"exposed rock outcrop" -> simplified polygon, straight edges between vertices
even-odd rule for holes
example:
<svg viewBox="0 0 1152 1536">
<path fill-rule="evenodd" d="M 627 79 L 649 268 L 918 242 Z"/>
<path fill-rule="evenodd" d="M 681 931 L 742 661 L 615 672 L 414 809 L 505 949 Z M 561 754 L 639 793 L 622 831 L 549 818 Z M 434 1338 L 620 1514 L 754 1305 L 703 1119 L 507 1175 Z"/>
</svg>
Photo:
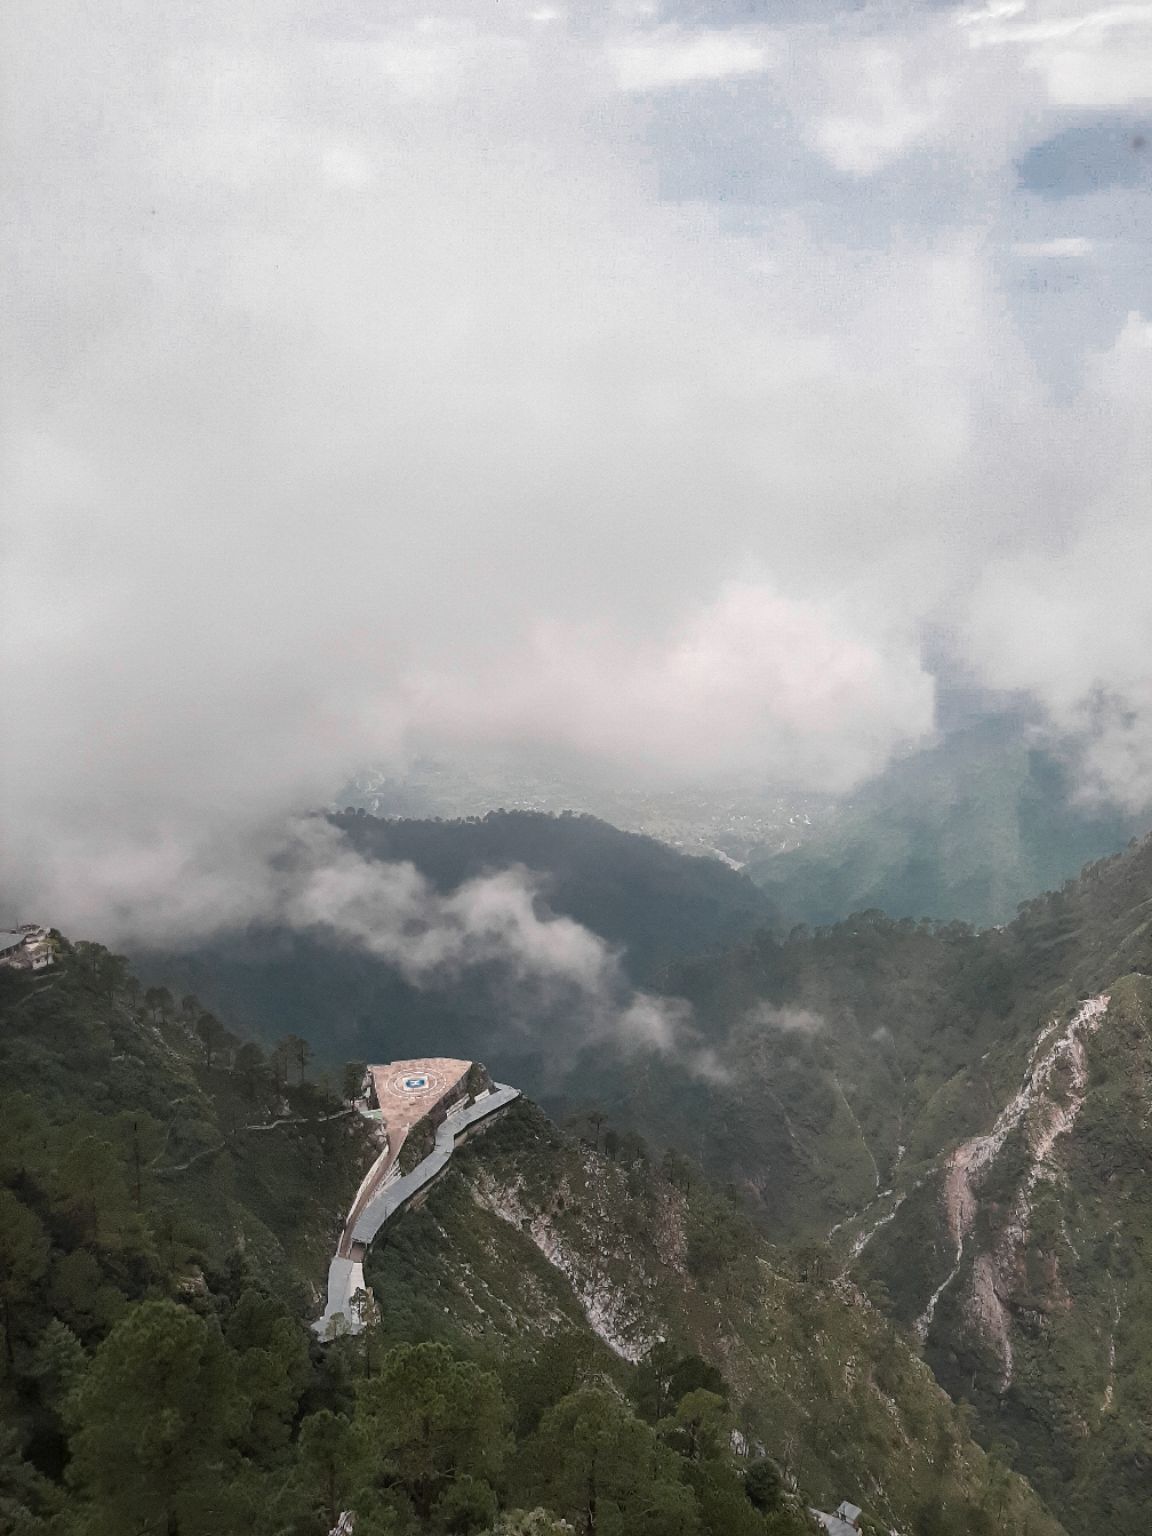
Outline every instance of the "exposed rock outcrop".
<svg viewBox="0 0 1152 1536">
<path fill-rule="evenodd" d="M 988 1132 L 963 1142 L 947 1159 L 943 1195 L 948 1230 L 955 1247 L 955 1264 L 932 1294 L 915 1327 L 922 1340 L 929 1334 L 939 1300 L 960 1274 L 980 1209 L 979 1189 L 1012 1133 L 1021 1128 L 1029 1160 L 993 1246 L 974 1254 L 966 1304 L 969 1316 L 1000 1359 L 1002 1392 L 1012 1381 L 1014 1367 L 1011 1316 L 1007 1302 L 1023 1248 L 1027 1245 L 1037 1183 L 1057 1176 L 1052 1156 L 1059 1140 L 1072 1130 L 1083 1106 L 1087 1084 L 1086 1039 L 1102 1026 L 1110 1001 L 1107 993 L 1085 1000 L 1062 1029 L 1056 1020 L 1041 1031 L 1032 1049 L 1022 1084 Z"/>
</svg>

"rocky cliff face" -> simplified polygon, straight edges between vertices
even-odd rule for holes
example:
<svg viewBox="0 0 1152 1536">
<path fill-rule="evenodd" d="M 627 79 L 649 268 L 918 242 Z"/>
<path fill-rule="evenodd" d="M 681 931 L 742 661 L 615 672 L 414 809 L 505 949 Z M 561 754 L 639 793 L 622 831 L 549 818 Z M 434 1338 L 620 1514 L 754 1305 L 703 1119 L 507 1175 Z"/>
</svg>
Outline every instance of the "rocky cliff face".
<svg viewBox="0 0 1152 1536">
<path fill-rule="evenodd" d="M 1013 1380 L 1013 1348 L 1011 1320 L 1006 1297 L 1026 1261 L 1037 1182 L 1059 1182 L 1063 1175 L 1054 1155 L 1058 1141 L 1073 1129 L 1086 1098 L 1088 1074 L 1085 1040 L 1104 1022 L 1110 1000 L 1107 993 L 1084 1001 L 1065 1025 L 1055 1019 L 1041 1030 L 1031 1050 L 1023 1083 L 998 1116 L 990 1132 L 964 1140 L 947 1159 L 942 1196 L 943 1213 L 956 1254 L 955 1264 L 931 1296 L 915 1327 L 920 1339 L 928 1337 L 940 1297 L 959 1275 L 980 1210 L 979 1191 L 1013 1133 L 1019 1131 L 1025 1158 L 1024 1168 L 1016 1180 L 1014 1196 L 990 1246 L 972 1256 L 969 1289 L 965 1301 L 970 1322 L 997 1351 L 1001 1364 L 1000 1391 L 1006 1390 Z"/>
<path fill-rule="evenodd" d="M 1152 1438 L 1149 1433 L 1152 1332 L 1146 1325 L 1151 1298 L 1152 1202 L 1146 1179 L 1152 1160 L 1152 989 L 1144 977 L 1128 976 L 1043 1024 L 1032 1043 L 1019 1084 L 984 1132 L 961 1140 L 860 1253 L 854 1269 L 864 1283 L 893 1282 L 906 1321 L 912 1323 L 942 1384 L 977 1407 L 984 1435 L 1005 1445 L 1015 1464 L 1031 1476 L 1072 1531 L 1092 1533 L 1140 1527 L 1152 1500 Z"/>
</svg>

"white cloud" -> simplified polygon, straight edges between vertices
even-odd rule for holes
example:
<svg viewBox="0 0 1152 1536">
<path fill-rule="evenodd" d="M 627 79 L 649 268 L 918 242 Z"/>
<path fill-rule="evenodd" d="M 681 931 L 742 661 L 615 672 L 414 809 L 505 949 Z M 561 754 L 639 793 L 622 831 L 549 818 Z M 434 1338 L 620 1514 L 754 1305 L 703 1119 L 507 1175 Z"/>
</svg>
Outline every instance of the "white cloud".
<svg viewBox="0 0 1152 1536">
<path fill-rule="evenodd" d="M 783 597 L 769 582 L 726 583 L 719 596 L 666 635 L 639 648 L 619 635 L 574 632 L 558 625 L 542 625 L 519 668 L 498 667 L 477 687 L 445 677 L 425 679 L 418 708 L 421 719 L 461 731 L 467 739 L 526 737 L 592 751 L 609 763 L 626 763 L 651 779 L 666 775 L 706 775 L 720 764 L 758 769 L 772 778 L 791 777 L 826 789 L 847 787 L 884 763 L 896 738 L 926 734 L 933 728 L 933 686 L 910 639 L 854 633 L 852 615 L 827 602 L 800 602 Z"/>
<path fill-rule="evenodd" d="M 444 94 L 459 84 L 459 78 L 468 64 L 484 53 L 485 39 L 470 26 L 447 23 L 427 17 L 406 28 L 397 27 L 384 34 L 375 46 L 375 62 L 383 77 L 401 96 L 415 100 Z"/>
<path fill-rule="evenodd" d="M 827 1030 L 827 1022 L 821 1014 L 805 1008 L 781 1007 L 762 1001 L 749 1012 L 748 1023 L 755 1027 L 784 1033 L 810 1037 L 822 1034 Z"/>
<path fill-rule="evenodd" d="M 630 774 L 692 774 L 739 765 L 812 785 L 845 785 L 931 725 L 931 687 L 918 658 L 924 628 L 948 629 L 991 680 L 1036 689 L 1055 711 L 1105 732 L 1086 700 L 1118 697 L 1144 719 L 1145 607 L 1122 581 L 1143 548 L 1147 379 L 1136 320 L 1095 369 L 1075 409 L 1048 401 L 1000 278 L 1001 237 L 1029 259 L 1068 255 L 1099 232 L 1034 241 L 1012 221 L 1015 160 L 1050 129 L 1044 80 L 1018 65 L 1048 38 L 980 48 L 948 9 L 729 31 L 658 26 L 597 7 L 538 26 L 523 9 L 448 3 L 435 23 L 403 3 L 381 17 L 349 3 L 119 7 L 115 31 L 107 9 L 24 2 L 0 172 L 9 218 L 4 464 L 8 577 L 0 661 L 8 722 L 2 760 L 5 870 L 28 910 L 112 936 L 169 889 L 189 924 L 200 907 L 243 911 L 285 814 L 318 803 L 362 761 L 495 736 L 547 741 Z M 740 234 L 722 208 L 667 200 L 663 111 L 688 124 L 704 154 L 742 137 L 763 151 L 767 191 L 739 184 Z M 839 171 L 864 178 L 929 148 L 930 179 L 846 192 L 804 154 L 813 143 Z M 657 96 L 664 85 L 747 77 L 747 91 Z"/>
<path fill-rule="evenodd" d="M 609 55 L 616 82 L 622 90 L 642 92 L 657 91 L 697 82 L 714 82 L 765 73 L 779 61 L 779 47 L 776 35 L 764 28 L 712 30 L 663 26 L 611 45 Z"/>
<path fill-rule="evenodd" d="M 1060 508 L 1053 508 L 1057 535 L 1045 549 L 990 563 L 974 593 L 966 644 L 986 676 L 998 686 L 1027 689 L 1044 702 L 1060 728 L 1085 735 L 1093 788 L 1137 809 L 1152 801 L 1152 605 L 1144 599 L 1142 572 L 1152 567 L 1152 519 L 1148 515 L 1148 488 L 1152 483 L 1152 323 L 1133 313 L 1113 346 L 1094 361 L 1085 393 L 1062 412 L 1061 430 L 1047 445 L 1054 482 L 1077 487 L 1086 513 L 1060 528 Z"/>
<path fill-rule="evenodd" d="M 609 1043 L 628 1053 L 652 1053 L 676 1059 L 686 1070 L 713 1082 L 728 1079 L 716 1052 L 699 1043 L 690 1006 L 684 1001 L 635 990 L 625 979 L 619 955 L 602 939 L 568 917 L 549 912 L 532 874 L 518 867 L 470 879 L 447 893 L 439 892 L 410 864 L 364 860 L 328 823 L 314 820 L 297 825 L 290 844 L 281 852 L 258 915 L 299 931 L 323 933 L 338 943 L 365 951 L 389 963 L 416 988 L 440 988 L 497 966 L 509 999 L 508 1027 L 539 1031 L 542 1019 L 559 1011 L 564 1023 L 563 1037 L 552 1042 L 555 1054 Z"/>
<path fill-rule="evenodd" d="M 829 99 L 836 101 L 836 108 L 815 118 L 808 132 L 811 142 L 839 172 L 868 177 L 925 140 L 940 123 L 951 84 L 940 70 L 925 66 L 925 60 L 906 57 L 901 50 L 874 43 L 846 47 L 829 55 L 836 62 L 828 70 Z"/>
<path fill-rule="evenodd" d="M 1033 64 L 1046 78 L 1050 98 L 1060 105 L 1078 107 L 1117 108 L 1152 101 L 1152 22 L 1152 18 L 1138 28 L 1132 28 L 1127 36 L 1113 36 L 1093 47 L 1046 49 L 1032 60 Z"/>
<path fill-rule="evenodd" d="M 373 177 L 372 160 L 361 145 L 331 139 L 320 151 L 320 166 L 324 178 L 339 187 L 358 189 L 368 187 Z"/>
<path fill-rule="evenodd" d="M 1055 237 L 1047 240 L 1031 242 L 1017 242 L 1013 247 L 1014 254 L 1024 260 L 1052 260 L 1081 259 L 1092 255 L 1098 250 L 1098 242 L 1083 237 Z"/>
<path fill-rule="evenodd" d="M 1081 0 L 1042 0 L 1038 3 L 990 6 L 986 10 L 959 13 L 958 20 L 973 47 L 1010 47 L 1020 52 L 1024 65 L 1043 78 L 1050 102 L 1068 107 L 1117 108 L 1152 99 L 1152 6 L 1142 3 L 1085 7 Z"/>
</svg>

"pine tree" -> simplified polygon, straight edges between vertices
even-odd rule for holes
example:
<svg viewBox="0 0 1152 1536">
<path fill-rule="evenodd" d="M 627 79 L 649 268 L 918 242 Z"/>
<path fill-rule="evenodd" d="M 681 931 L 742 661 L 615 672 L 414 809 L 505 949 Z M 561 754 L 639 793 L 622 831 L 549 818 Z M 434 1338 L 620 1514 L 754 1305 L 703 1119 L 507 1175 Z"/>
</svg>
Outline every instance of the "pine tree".
<svg viewBox="0 0 1152 1536">
<path fill-rule="evenodd" d="M 147 1301 L 130 1311 L 102 1343 L 68 1407 L 72 1425 L 70 1479 L 90 1505 L 97 1530 L 120 1533 L 132 1530 L 164 1532 L 164 1536 L 216 1536 L 197 1516 L 197 1493 L 218 1475 L 229 1439 L 243 1419 L 245 1405 L 237 1390 L 235 1363 L 215 1323 L 169 1301 Z"/>
<path fill-rule="evenodd" d="M 11 1366 L 14 1359 L 14 1327 L 21 1309 L 32 1302 L 38 1282 L 43 1278 L 47 1268 L 49 1249 L 48 1237 L 38 1217 L 9 1190 L 0 1188 L 0 1305 L 4 1330 L 6 1358 Z"/>
</svg>

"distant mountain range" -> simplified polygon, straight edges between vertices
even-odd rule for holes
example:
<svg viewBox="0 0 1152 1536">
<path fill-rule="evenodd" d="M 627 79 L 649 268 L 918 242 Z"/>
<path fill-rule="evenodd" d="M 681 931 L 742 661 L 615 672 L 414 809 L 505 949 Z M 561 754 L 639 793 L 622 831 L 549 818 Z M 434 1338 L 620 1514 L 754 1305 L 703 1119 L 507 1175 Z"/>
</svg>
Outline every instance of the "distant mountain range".
<svg viewBox="0 0 1152 1536">
<path fill-rule="evenodd" d="M 935 741 L 894 760 L 885 770 L 844 798 L 800 793 L 749 778 L 670 789 L 611 784 L 562 764 L 508 753 L 470 758 L 467 763 L 425 760 L 401 776 L 378 771 L 362 773 L 344 787 L 335 805 L 364 809 L 383 819 L 475 818 L 496 808 L 554 813 L 573 809 L 660 840 L 682 852 L 707 855 L 744 870 L 769 893 L 780 922 L 826 924 L 873 907 L 895 917 L 958 918 L 982 926 L 1010 921 L 1019 903 L 1072 877 L 1084 864 L 1118 850 L 1152 824 L 1152 809 L 1140 815 L 1082 798 L 1076 747 L 1043 731 L 1027 704 L 978 691 L 970 695 L 954 684 L 940 689 L 941 732 Z"/>
<path fill-rule="evenodd" d="M 982 926 L 1010 921 L 1020 903 L 1073 877 L 1084 864 L 1118 850 L 1148 826 L 1149 818 L 1081 799 L 1074 754 L 1042 735 L 1022 711 L 982 716 L 954 727 L 935 745 L 899 759 L 838 806 L 828 808 L 801 843 L 789 849 L 751 851 L 746 871 L 771 894 L 784 921 L 826 925 L 861 910 L 877 909 L 893 917 L 960 919 Z"/>
</svg>

